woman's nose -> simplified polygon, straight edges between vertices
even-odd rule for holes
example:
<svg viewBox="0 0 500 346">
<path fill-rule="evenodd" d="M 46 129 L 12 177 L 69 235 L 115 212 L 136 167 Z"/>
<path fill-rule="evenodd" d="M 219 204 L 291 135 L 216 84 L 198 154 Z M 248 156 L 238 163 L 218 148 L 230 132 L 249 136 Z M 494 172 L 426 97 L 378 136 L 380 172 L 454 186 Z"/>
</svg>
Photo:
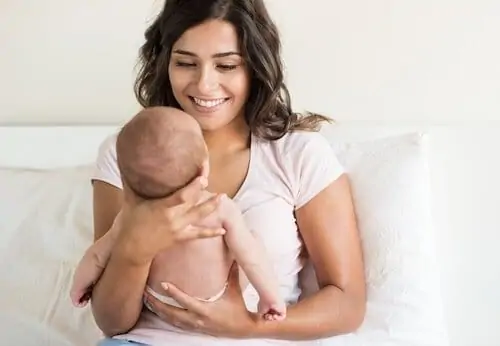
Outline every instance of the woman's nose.
<svg viewBox="0 0 500 346">
<path fill-rule="evenodd" d="M 212 92 L 216 90 L 218 86 L 217 72 L 212 68 L 208 67 L 204 67 L 199 70 L 197 84 L 200 94 L 210 96 Z"/>
</svg>

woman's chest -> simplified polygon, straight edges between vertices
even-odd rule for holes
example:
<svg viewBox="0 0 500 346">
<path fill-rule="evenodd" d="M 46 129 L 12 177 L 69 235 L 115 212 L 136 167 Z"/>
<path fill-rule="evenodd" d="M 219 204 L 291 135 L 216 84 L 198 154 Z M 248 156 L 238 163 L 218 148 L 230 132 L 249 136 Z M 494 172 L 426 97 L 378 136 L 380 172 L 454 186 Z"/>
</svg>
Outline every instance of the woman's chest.
<svg viewBox="0 0 500 346">
<path fill-rule="evenodd" d="M 242 190 L 238 194 L 235 200 L 243 214 L 248 227 L 259 235 L 271 255 L 278 257 L 285 256 L 296 252 L 301 246 L 301 242 L 296 222 L 293 203 L 290 203 L 290 199 L 286 195 L 286 189 L 278 185 L 270 186 L 249 183 L 244 185 Z"/>
<path fill-rule="evenodd" d="M 238 193 L 245 181 L 248 175 L 250 160 L 248 151 L 244 151 L 240 153 L 219 159 L 211 159 L 210 164 L 210 169 L 208 190 L 215 193 L 222 193 L 232 198 Z"/>
</svg>

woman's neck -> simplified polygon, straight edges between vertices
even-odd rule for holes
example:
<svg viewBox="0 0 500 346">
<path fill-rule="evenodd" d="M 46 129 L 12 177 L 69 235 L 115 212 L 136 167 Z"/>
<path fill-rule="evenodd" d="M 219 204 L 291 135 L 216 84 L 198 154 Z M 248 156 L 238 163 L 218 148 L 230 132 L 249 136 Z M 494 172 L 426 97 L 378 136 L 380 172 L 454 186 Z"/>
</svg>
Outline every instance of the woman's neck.
<svg viewBox="0 0 500 346">
<path fill-rule="evenodd" d="M 243 117 L 236 119 L 223 128 L 215 131 L 208 131 L 204 132 L 204 138 L 211 156 L 225 156 L 248 148 L 249 142 L 250 130 Z"/>
</svg>

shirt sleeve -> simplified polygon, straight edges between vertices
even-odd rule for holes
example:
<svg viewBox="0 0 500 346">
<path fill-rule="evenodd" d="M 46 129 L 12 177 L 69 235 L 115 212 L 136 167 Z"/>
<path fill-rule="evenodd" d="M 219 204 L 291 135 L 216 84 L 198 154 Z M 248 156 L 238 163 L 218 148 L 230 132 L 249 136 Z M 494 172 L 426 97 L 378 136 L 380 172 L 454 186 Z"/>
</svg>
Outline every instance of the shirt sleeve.
<svg viewBox="0 0 500 346">
<path fill-rule="evenodd" d="M 122 185 L 120 173 L 118 167 L 116 153 L 116 135 L 112 135 L 107 138 L 103 141 L 99 147 L 97 157 L 92 174 L 91 180 L 97 180 L 105 182 L 110 184 L 118 188 L 122 189 Z"/>
<path fill-rule="evenodd" d="M 294 188 L 295 209 L 298 209 L 305 205 L 319 193 L 344 173 L 344 169 L 327 139 L 322 134 L 315 132 L 305 132 L 296 135 L 289 147 L 288 153 L 284 153 L 292 160 L 292 172 Z"/>
</svg>

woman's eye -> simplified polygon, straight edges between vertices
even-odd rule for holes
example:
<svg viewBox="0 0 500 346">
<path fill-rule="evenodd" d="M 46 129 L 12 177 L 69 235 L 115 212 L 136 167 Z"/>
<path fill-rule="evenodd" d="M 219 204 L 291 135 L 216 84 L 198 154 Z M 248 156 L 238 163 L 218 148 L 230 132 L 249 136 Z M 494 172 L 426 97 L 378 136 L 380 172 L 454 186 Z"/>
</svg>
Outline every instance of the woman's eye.
<svg viewBox="0 0 500 346">
<path fill-rule="evenodd" d="M 221 64 L 217 66 L 220 68 L 220 69 L 228 71 L 233 70 L 237 68 L 237 65 L 231 65 Z"/>
<path fill-rule="evenodd" d="M 177 63 L 176 61 L 176 66 L 183 67 L 193 67 L 196 65 L 193 63 L 182 62 L 178 61 Z"/>
</svg>

